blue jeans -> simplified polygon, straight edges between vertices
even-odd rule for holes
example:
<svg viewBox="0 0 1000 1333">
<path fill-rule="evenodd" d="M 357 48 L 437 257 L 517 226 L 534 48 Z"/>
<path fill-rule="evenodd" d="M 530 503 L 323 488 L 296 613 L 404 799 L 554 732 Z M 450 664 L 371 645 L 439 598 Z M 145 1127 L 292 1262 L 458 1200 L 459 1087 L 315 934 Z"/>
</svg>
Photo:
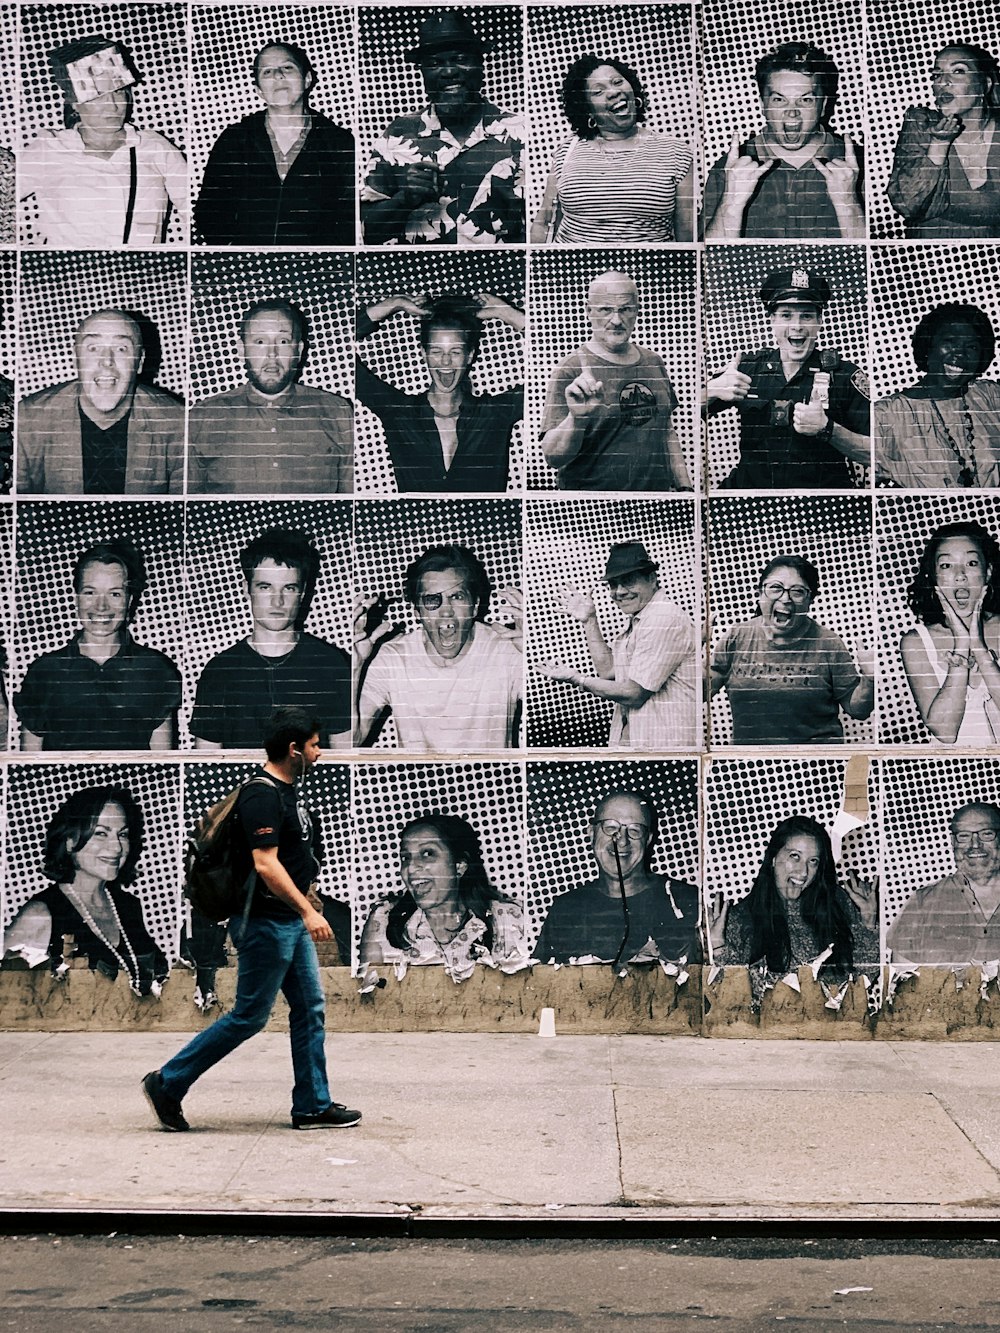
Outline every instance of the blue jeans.
<svg viewBox="0 0 1000 1333">
<path fill-rule="evenodd" d="M 266 1026 L 280 989 L 288 1002 L 291 1051 L 294 1075 L 292 1114 L 315 1115 L 331 1106 L 325 1059 L 325 1004 L 315 947 L 301 920 L 250 917 L 240 939 L 234 938 L 238 952 L 238 973 L 234 1007 L 197 1035 L 160 1070 L 166 1093 L 180 1101 L 197 1078 Z M 241 922 L 236 922 L 235 931 L 240 932 Z"/>
</svg>

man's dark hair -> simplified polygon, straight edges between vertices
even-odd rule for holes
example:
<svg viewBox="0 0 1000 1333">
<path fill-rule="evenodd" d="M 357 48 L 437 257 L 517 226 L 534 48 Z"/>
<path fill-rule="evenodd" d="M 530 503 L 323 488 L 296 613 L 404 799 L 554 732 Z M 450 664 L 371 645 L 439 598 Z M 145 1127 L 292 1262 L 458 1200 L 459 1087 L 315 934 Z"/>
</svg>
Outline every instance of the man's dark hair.
<svg viewBox="0 0 1000 1333">
<path fill-rule="evenodd" d="M 240 322 L 239 331 L 241 340 L 245 338 L 247 325 L 252 318 L 260 314 L 271 314 L 275 313 L 285 315 L 291 322 L 295 340 L 305 346 L 308 340 L 308 326 L 305 314 L 293 302 L 281 297 L 262 299 L 252 304 L 243 315 Z"/>
<path fill-rule="evenodd" d="M 55 884 L 72 884 L 76 868 L 72 857 L 90 841 L 105 805 L 112 803 L 119 805 L 125 816 L 129 841 L 129 850 L 113 883 L 124 886 L 131 884 L 136 877 L 136 865 L 143 848 L 144 817 L 130 791 L 116 785 L 85 787 L 75 792 L 59 807 L 50 820 L 47 828 L 42 875 Z"/>
<path fill-rule="evenodd" d="M 106 542 L 95 543 L 81 553 L 73 568 L 73 588 L 77 594 L 81 593 L 84 571 L 89 564 L 118 565 L 125 574 L 128 593 L 128 600 L 125 621 L 129 625 L 135 616 L 140 598 L 147 586 L 147 578 L 144 555 L 129 539 L 112 539 Z"/>
<path fill-rule="evenodd" d="M 590 124 L 591 111 L 586 92 L 586 81 L 595 70 L 603 66 L 608 66 L 616 70 L 631 85 L 636 101 L 636 123 L 645 123 L 648 109 L 648 96 L 637 72 L 620 60 L 588 53 L 582 56 L 571 65 L 564 78 L 560 96 L 563 113 L 573 130 L 580 139 L 593 139 L 598 135 L 597 127 Z"/>
<path fill-rule="evenodd" d="M 296 65 L 306 84 L 307 99 L 309 93 L 316 84 L 316 73 L 309 56 L 298 46 L 282 39 L 275 39 L 265 43 L 258 51 L 254 58 L 253 65 L 253 79 L 257 84 L 260 61 L 264 51 L 275 48 L 284 50 Z"/>
<path fill-rule="evenodd" d="M 421 318 L 419 340 L 426 351 L 432 333 L 439 328 L 460 332 L 464 337 L 472 360 L 477 354 L 484 327 L 476 314 L 476 306 L 468 297 L 457 294 L 443 294 L 431 301 L 428 313 Z"/>
<path fill-rule="evenodd" d="M 831 57 L 811 42 L 789 42 L 778 46 L 759 59 L 755 68 L 755 78 L 760 95 L 763 99 L 768 79 L 772 73 L 785 71 L 817 78 L 821 93 L 826 102 L 821 119 L 825 123 L 831 115 L 839 84 L 839 70 Z"/>
<path fill-rule="evenodd" d="M 980 308 L 966 303 L 951 302 L 938 305 L 926 313 L 915 328 L 911 338 L 915 365 L 918 370 L 927 372 L 929 353 L 935 336 L 944 325 L 956 322 L 962 322 L 972 327 L 982 347 L 982 353 L 976 373 L 980 375 L 988 368 L 995 354 L 996 340 L 993 326 L 989 318 Z"/>
<path fill-rule="evenodd" d="M 264 726 L 263 745 L 269 761 L 280 762 L 285 758 L 291 745 L 302 746 L 312 737 L 322 732 L 322 722 L 305 708 L 294 706 L 286 706 L 275 709 Z"/>
<path fill-rule="evenodd" d="M 978 548 L 984 565 L 984 577 L 987 581 L 983 610 L 984 614 L 1000 614 L 1000 546 L 990 533 L 976 521 L 962 521 L 941 525 L 927 541 L 920 558 L 917 572 L 907 591 L 907 604 L 917 619 L 927 625 L 946 624 L 946 618 L 937 592 L 936 561 L 938 552 L 945 541 L 952 538 L 966 539 Z"/>
<path fill-rule="evenodd" d="M 254 572 L 263 562 L 268 561 L 295 569 L 302 583 L 302 596 L 295 624 L 295 629 L 301 629 L 305 624 L 315 590 L 321 559 L 320 554 L 307 535 L 289 529 L 274 527 L 264 531 L 241 550 L 239 560 L 249 591 Z"/>
<path fill-rule="evenodd" d="M 477 607 L 477 618 L 481 619 L 485 614 L 492 591 L 492 585 L 484 565 L 470 549 L 458 544 L 445 544 L 429 548 L 413 561 L 406 570 L 404 588 L 407 601 L 415 607 L 418 603 L 421 579 L 426 573 L 457 569 L 464 575 L 466 582 L 476 601 Z"/>
</svg>

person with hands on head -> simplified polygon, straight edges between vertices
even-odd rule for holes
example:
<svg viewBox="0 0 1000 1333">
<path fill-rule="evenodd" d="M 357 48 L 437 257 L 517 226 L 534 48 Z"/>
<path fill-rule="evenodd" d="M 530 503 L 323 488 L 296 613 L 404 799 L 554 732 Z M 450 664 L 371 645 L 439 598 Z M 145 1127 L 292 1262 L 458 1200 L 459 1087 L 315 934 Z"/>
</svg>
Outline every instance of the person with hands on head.
<svg viewBox="0 0 1000 1333">
<path fill-rule="evenodd" d="M 870 466 L 870 398 L 866 375 L 836 351 L 817 348 L 825 308 L 832 296 L 824 275 L 805 269 L 783 269 L 769 272 L 757 294 L 767 310 L 775 346 L 752 353 L 737 353 L 719 374 L 708 380 L 703 414 L 707 419 L 735 406 L 740 416 L 740 461 L 723 481 L 720 489 L 850 489 L 855 485 L 848 463 Z"/>
<path fill-rule="evenodd" d="M 445 10 L 422 20 L 418 45 L 405 53 L 405 60 L 420 67 L 429 104 L 392 122 L 372 148 L 361 193 L 361 218 L 366 245 L 411 244 L 490 245 L 525 241 L 525 223 L 521 158 L 524 130 L 520 117 L 498 109 L 483 98 L 484 60 L 493 44 L 479 36 L 462 10 Z"/>
<path fill-rule="evenodd" d="M 291 1116 L 294 1129 L 348 1127 L 359 1123 L 362 1114 L 332 1100 L 328 1086 L 325 1053 L 325 1001 L 314 944 L 332 940 L 334 932 L 309 895 L 322 858 L 313 818 L 296 787 L 321 757 L 321 722 L 301 708 L 278 708 L 268 720 L 263 741 L 267 759 L 255 781 L 243 785 L 234 810 L 246 867 L 256 873 L 248 915 L 232 919 L 230 928 L 239 958 L 234 1007 L 197 1035 L 169 1061 L 143 1078 L 142 1089 L 162 1129 L 188 1131 L 181 1102 L 194 1082 L 266 1025 L 280 989 L 288 1003 L 291 1052 L 294 1075 Z"/>
<path fill-rule="evenodd" d="M 632 340 L 640 306 L 637 285 L 627 273 L 609 271 L 596 277 L 588 288 L 586 309 L 593 336 L 556 367 L 548 382 L 540 443 L 546 462 L 558 472 L 558 488 L 569 490 L 671 491 L 693 489 L 673 420 L 678 401 L 661 357 Z"/>
<path fill-rule="evenodd" d="M 582 626 L 597 677 L 585 676 L 560 663 L 548 662 L 536 665 L 539 673 L 615 703 L 608 747 L 647 751 L 694 747 L 696 740 L 696 719 L 698 704 L 696 638 L 692 619 L 661 591 L 657 574 L 658 567 L 640 541 L 627 541 L 611 547 L 603 581 L 616 607 L 629 618 L 626 628 L 609 647 L 600 627 L 593 596 L 565 586 L 558 591 L 562 610 Z"/>
<path fill-rule="evenodd" d="M 401 313 L 420 320 L 419 339 L 429 387 L 419 395 L 405 393 L 374 374 L 360 357 L 356 359 L 355 390 L 358 401 L 380 419 L 399 492 L 504 492 L 508 486 L 511 435 L 523 415 L 523 383 L 495 394 L 473 393 L 468 376 L 477 357 L 484 324 L 495 319 L 522 334 L 525 323 L 524 313 L 505 299 L 484 291 L 471 298 L 451 293 L 430 298 L 421 293 L 393 295 L 357 311 L 356 332 L 359 342 L 372 334 L 381 324 Z"/>
<path fill-rule="evenodd" d="M 937 52 L 931 76 L 935 107 L 912 106 L 907 109 L 896 145 L 887 194 L 893 209 L 905 219 L 908 239 L 997 238 L 1000 234 L 1000 72 L 995 57 L 979 46 L 959 42 Z"/>
<path fill-rule="evenodd" d="M 715 162 L 707 177 L 703 206 L 703 226 L 706 239 L 864 239 L 865 231 L 862 149 L 846 134 L 842 137 L 830 129 L 840 74 L 831 57 L 809 42 L 789 42 L 760 57 L 754 71 L 766 127 L 743 143 L 735 132 L 727 152 Z"/>
<path fill-rule="evenodd" d="M 941 525 L 925 544 L 916 574 L 906 596 L 917 623 L 903 634 L 900 645 L 905 674 L 922 720 L 933 738 L 940 743 L 993 747 L 1000 739 L 1000 552 L 996 539 L 977 522 L 963 521 Z"/>
</svg>

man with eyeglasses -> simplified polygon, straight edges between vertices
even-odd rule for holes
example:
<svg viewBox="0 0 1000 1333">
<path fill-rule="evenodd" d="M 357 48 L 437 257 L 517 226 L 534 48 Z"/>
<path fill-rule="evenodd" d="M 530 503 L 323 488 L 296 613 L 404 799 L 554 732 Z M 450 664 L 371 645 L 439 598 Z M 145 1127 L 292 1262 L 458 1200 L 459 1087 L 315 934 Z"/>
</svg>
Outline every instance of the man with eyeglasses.
<svg viewBox="0 0 1000 1333">
<path fill-rule="evenodd" d="M 771 50 L 756 63 L 755 76 L 766 127 L 743 143 L 735 132 L 727 152 L 714 163 L 706 182 L 702 216 L 706 240 L 748 238 L 865 239 L 863 150 L 847 135 L 841 136 L 830 129 L 840 74 L 831 57 L 809 42 L 790 42 Z"/>
<path fill-rule="evenodd" d="M 559 663 L 542 663 L 536 668 L 546 676 L 615 703 L 608 747 L 647 751 L 692 748 L 696 742 L 697 683 L 696 640 L 692 619 L 659 589 L 658 566 L 641 542 L 629 541 L 613 545 L 606 566 L 604 582 L 617 609 L 629 618 L 626 628 L 609 647 L 601 628 L 593 596 L 564 585 L 558 594 L 562 610 L 582 626 L 597 677 L 583 675 Z"/>
<path fill-rule="evenodd" d="M 555 368 L 548 382 L 540 443 L 546 462 L 557 471 L 559 489 L 595 491 L 672 491 L 693 489 L 673 420 L 678 401 L 661 357 L 632 340 L 640 308 L 638 288 L 629 274 L 610 270 L 593 279 L 587 291 L 586 312 L 593 336 Z"/>
<path fill-rule="evenodd" d="M 650 870 L 657 829 L 657 812 L 650 797 L 639 791 L 615 789 L 599 800 L 590 825 L 590 846 L 597 870 L 595 878 L 553 899 L 531 955 L 541 963 L 628 962 L 668 962 L 681 965 L 697 961 L 698 888 Z"/>
<path fill-rule="evenodd" d="M 461 10 L 447 10 L 421 22 L 418 45 L 405 53 L 406 62 L 420 67 L 429 105 L 395 119 L 372 146 L 361 194 L 361 215 L 366 245 L 438 243 L 461 246 L 524 242 L 525 224 L 521 156 L 524 131 L 520 117 L 499 109 L 483 98 L 484 58 L 494 46 L 479 36 Z"/>
<path fill-rule="evenodd" d="M 888 931 L 887 940 L 893 962 L 937 966 L 978 963 L 1000 959 L 1000 807 L 988 802 L 969 802 L 956 810 L 949 824 L 956 871 L 914 892 Z"/>
<path fill-rule="evenodd" d="M 356 745 L 373 745 L 385 715 L 392 712 L 399 748 L 419 752 L 465 754 L 504 749 L 516 744 L 521 706 L 523 662 L 519 643 L 521 594 L 513 589 L 501 590 L 514 620 L 510 628 L 484 623 L 493 588 L 482 562 L 467 546 L 448 544 L 429 548 L 410 564 L 405 574 L 405 596 L 415 609 L 420 626 L 398 635 L 393 626 L 380 623 L 386 607 L 381 597 L 367 597 L 358 604 L 355 622 L 355 678 L 358 691 Z"/>
<path fill-rule="evenodd" d="M 343 494 L 353 492 L 354 417 L 352 404 L 343 396 L 299 382 L 308 338 L 305 314 L 285 298 L 268 298 L 253 303 L 240 320 L 239 336 L 247 383 L 214 395 L 193 406 L 189 418 L 189 465 L 188 488 L 191 493 L 288 494 Z"/>
<path fill-rule="evenodd" d="M 495 319 L 521 335 L 525 324 L 524 312 L 502 298 L 483 291 L 472 298 L 448 293 L 430 298 L 421 293 L 392 295 L 357 311 L 356 332 L 359 343 L 395 315 L 403 313 L 418 319 L 420 347 L 430 386 L 417 395 L 404 392 L 375 374 L 359 356 L 355 362 L 356 399 L 380 419 L 398 491 L 443 493 L 500 492 L 507 490 L 511 435 L 523 416 L 523 383 L 493 394 L 472 392 L 469 380 L 486 322 Z"/>
<path fill-rule="evenodd" d="M 796 268 L 771 271 L 757 293 L 769 316 L 774 346 L 753 353 L 737 353 L 722 372 L 708 380 L 703 416 L 707 418 L 734 407 L 740 415 L 740 461 L 721 484 L 721 489 L 853 489 L 855 484 L 849 463 L 871 466 L 870 391 L 865 373 L 833 350 L 817 349 L 824 311 L 832 298 L 829 284 L 820 272 Z"/>
</svg>

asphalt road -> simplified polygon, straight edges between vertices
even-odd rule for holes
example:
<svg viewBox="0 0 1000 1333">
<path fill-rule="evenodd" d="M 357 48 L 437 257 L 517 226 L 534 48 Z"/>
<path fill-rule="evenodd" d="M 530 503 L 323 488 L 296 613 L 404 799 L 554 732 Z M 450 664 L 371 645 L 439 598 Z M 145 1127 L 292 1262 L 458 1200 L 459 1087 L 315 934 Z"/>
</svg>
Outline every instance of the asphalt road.
<svg viewBox="0 0 1000 1333">
<path fill-rule="evenodd" d="M 88 1333 L 110 1330 L 209 1330 L 239 1328 L 418 1331 L 485 1330 L 690 1330 L 702 1327 L 746 1333 L 768 1330 L 995 1330 L 1000 1324 L 1000 1244 L 989 1242 L 893 1242 L 813 1240 L 540 1241 L 345 1239 L 341 1238 L 132 1236 L 11 1235 L 0 1241 L 0 1330 Z"/>
</svg>

